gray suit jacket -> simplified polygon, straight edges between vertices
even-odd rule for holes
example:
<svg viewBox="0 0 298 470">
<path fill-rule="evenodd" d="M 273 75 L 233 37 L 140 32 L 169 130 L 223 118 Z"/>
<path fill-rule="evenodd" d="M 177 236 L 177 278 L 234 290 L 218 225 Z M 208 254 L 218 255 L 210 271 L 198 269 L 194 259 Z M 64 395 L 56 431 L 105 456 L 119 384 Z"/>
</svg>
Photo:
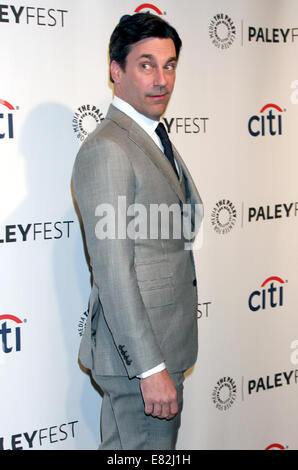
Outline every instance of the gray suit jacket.
<svg viewBox="0 0 298 470">
<path fill-rule="evenodd" d="M 97 375 L 116 375 L 133 377 L 165 361 L 168 371 L 175 372 L 186 370 L 194 364 L 197 356 L 197 292 L 192 252 L 185 249 L 185 238 L 177 223 L 177 210 L 174 217 L 169 217 L 170 223 L 169 234 L 165 235 L 160 217 L 151 217 L 150 208 L 179 207 L 179 217 L 183 219 L 182 204 L 189 204 L 192 222 L 196 207 L 198 219 L 202 219 L 202 202 L 186 167 L 175 148 L 174 153 L 180 172 L 180 179 L 178 180 L 168 160 L 153 141 L 139 125 L 111 104 L 106 118 L 82 145 L 75 162 L 72 181 L 74 194 L 82 219 L 93 279 L 89 305 L 89 313 L 79 352 L 80 362 Z M 135 234 L 141 226 L 144 230 L 147 224 L 147 238 L 142 230 L 140 237 L 124 236 L 125 231 Z M 104 228 L 108 230 L 107 237 L 103 238 L 102 233 Z M 124 220 L 123 213 L 128 215 Z"/>
</svg>

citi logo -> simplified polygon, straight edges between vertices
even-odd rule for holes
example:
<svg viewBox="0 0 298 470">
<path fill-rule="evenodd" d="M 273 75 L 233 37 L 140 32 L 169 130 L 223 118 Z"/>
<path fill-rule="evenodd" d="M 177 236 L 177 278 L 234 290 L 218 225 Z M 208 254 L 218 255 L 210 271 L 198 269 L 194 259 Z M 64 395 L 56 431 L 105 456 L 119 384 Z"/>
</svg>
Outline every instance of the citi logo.
<svg viewBox="0 0 298 470">
<path fill-rule="evenodd" d="M 21 326 L 24 322 L 14 315 L 8 314 L 0 315 L 0 330 L 1 344 L 0 349 L 1 347 L 3 353 L 8 354 L 13 352 L 17 352 L 21 351 Z M 1 353 L 1 348 L 0 352 Z"/>
<path fill-rule="evenodd" d="M 284 288 L 284 284 L 288 281 L 284 281 L 284 280 L 277 276 L 271 276 L 264 281 L 261 285 L 261 290 L 257 290 L 252 292 L 249 297 L 248 302 L 249 308 L 253 311 L 264 310 L 268 308 L 273 308 L 283 306 L 283 302 L 284 294 L 283 290 Z"/>
<path fill-rule="evenodd" d="M 140 5 L 135 9 L 135 13 L 145 13 L 149 12 L 150 13 L 154 13 L 160 15 L 165 14 L 165 12 L 163 13 L 159 8 L 152 4 L 148 3 L 145 3 Z"/>
<path fill-rule="evenodd" d="M 4 100 L 0 99 L 0 109 L 2 112 L 2 106 L 4 106 L 4 109 L 5 113 L 1 112 L 0 115 L 0 139 L 8 138 L 9 139 L 14 139 L 13 115 L 12 111 L 19 108 L 15 107 L 8 102 Z"/>
<path fill-rule="evenodd" d="M 278 135 L 282 135 L 282 115 L 283 111 L 280 106 L 270 103 L 263 106 L 260 111 L 260 115 L 254 115 L 249 119 L 248 124 L 248 130 L 251 136 L 255 137 L 268 135 L 273 136 Z"/>
<path fill-rule="evenodd" d="M 274 443 L 270 445 L 265 448 L 265 450 L 284 450 L 288 447 L 286 447 L 278 443 Z"/>
</svg>

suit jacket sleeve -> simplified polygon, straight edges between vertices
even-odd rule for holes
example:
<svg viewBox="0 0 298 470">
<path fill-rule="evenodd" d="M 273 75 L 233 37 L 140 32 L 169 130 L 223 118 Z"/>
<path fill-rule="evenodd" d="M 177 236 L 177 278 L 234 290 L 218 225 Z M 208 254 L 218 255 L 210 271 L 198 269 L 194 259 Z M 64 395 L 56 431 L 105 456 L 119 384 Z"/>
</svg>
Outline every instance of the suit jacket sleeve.
<svg viewBox="0 0 298 470">
<path fill-rule="evenodd" d="M 119 217 L 123 216 L 123 210 L 118 213 L 119 196 L 128 207 L 135 202 L 135 175 L 130 161 L 121 148 L 116 143 L 101 138 L 95 142 L 86 142 L 81 148 L 74 167 L 73 178 L 73 188 L 83 222 L 88 251 L 93 274 L 93 283 L 97 286 L 106 322 L 113 337 L 115 345 L 122 358 L 124 349 L 129 360 L 124 362 L 129 377 L 133 377 L 161 363 L 164 359 L 151 326 L 150 321 L 139 290 L 134 264 L 134 240 L 123 235 L 123 222 L 125 228 L 128 220 L 122 218 L 119 225 Z M 108 237 L 101 239 L 104 219 L 99 215 L 104 216 L 107 223 Z M 115 238 L 112 237 L 115 228 Z M 104 207 L 107 212 L 103 214 Z M 122 231 L 119 235 L 118 230 Z"/>
</svg>

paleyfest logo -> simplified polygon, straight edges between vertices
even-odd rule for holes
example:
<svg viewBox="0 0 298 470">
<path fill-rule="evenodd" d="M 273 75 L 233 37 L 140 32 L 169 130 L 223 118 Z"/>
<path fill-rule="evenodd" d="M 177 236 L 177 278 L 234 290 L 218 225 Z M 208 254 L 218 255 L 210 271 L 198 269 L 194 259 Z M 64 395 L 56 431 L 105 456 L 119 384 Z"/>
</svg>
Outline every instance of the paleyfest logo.
<svg viewBox="0 0 298 470">
<path fill-rule="evenodd" d="M 219 49 L 224 50 L 228 49 L 233 43 L 236 36 L 236 28 L 232 20 L 228 15 L 223 13 L 218 14 L 214 15 L 209 25 L 209 36 L 211 40 L 213 45 Z"/>
<path fill-rule="evenodd" d="M 147 13 L 147 12 L 160 15 L 166 14 L 166 13 L 161 11 L 159 8 L 154 5 L 150 3 L 144 3 L 140 5 L 135 9 L 135 13 Z"/>
<path fill-rule="evenodd" d="M 65 27 L 65 14 L 68 13 L 68 10 L 57 9 L 51 8 L 44 8 L 44 6 L 39 6 L 15 5 L 10 5 L 0 4 L 0 23 L 7 23 L 15 25 L 24 25 L 43 26 L 41 27 L 47 26 L 51 28 L 58 26 Z"/>
<path fill-rule="evenodd" d="M 50 426 L 46 425 L 39 429 L 30 430 L 24 431 L 24 429 L 17 433 L 0 436 L 0 451 L 7 450 L 18 450 L 41 449 L 44 444 L 49 445 L 56 444 L 59 449 L 59 442 L 76 438 L 78 420 Z"/>
</svg>

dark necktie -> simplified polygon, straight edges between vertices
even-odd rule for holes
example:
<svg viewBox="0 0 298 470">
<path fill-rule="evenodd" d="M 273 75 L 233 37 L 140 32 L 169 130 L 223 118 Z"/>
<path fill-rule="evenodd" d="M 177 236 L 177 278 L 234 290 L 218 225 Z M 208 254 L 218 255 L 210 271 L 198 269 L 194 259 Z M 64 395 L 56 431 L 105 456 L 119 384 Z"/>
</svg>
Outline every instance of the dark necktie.
<svg viewBox="0 0 298 470">
<path fill-rule="evenodd" d="M 176 175 L 177 175 L 178 178 L 178 174 L 174 159 L 174 157 L 171 143 L 166 130 L 163 124 L 159 123 L 155 131 L 156 133 L 160 139 L 164 149 L 164 153 L 168 159 L 172 166 Z"/>
</svg>

